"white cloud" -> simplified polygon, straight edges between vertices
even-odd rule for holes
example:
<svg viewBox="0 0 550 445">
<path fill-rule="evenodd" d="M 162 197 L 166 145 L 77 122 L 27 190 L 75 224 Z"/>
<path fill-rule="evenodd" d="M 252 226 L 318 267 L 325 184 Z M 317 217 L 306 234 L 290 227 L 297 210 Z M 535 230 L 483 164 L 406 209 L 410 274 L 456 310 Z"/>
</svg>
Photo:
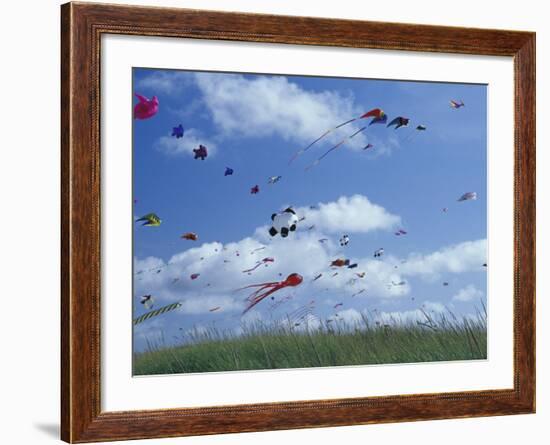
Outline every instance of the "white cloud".
<svg viewBox="0 0 550 445">
<path fill-rule="evenodd" d="M 307 207 L 297 209 L 298 214 L 306 217 L 306 221 L 308 225 L 314 224 L 317 230 L 332 233 L 365 233 L 376 230 L 388 230 L 399 224 L 401 220 L 399 216 L 391 214 L 381 206 L 370 202 L 366 196 L 356 194 L 350 197 L 342 196 L 336 202 L 321 203 L 314 209 Z"/>
<path fill-rule="evenodd" d="M 405 277 L 414 276 L 429 277 L 443 272 L 460 273 L 478 268 L 485 251 L 485 240 L 467 242 L 448 247 L 426 255 L 412 254 L 407 262 L 396 269 L 399 259 L 388 256 L 378 260 L 369 255 L 362 257 L 349 257 L 351 262 L 360 264 L 356 269 L 330 267 L 331 261 L 342 256 L 341 249 L 337 242 L 320 243 L 319 239 L 324 236 L 325 232 L 298 230 L 286 238 L 268 236 L 268 227 L 260 227 L 249 237 L 223 245 L 217 242 L 203 244 L 174 255 L 167 263 L 153 257 L 135 261 L 135 271 L 150 270 L 150 272 L 136 275 L 135 286 L 136 295 L 153 294 L 159 302 L 183 301 L 182 314 L 206 314 L 214 307 L 221 306 L 221 311 L 233 314 L 237 319 L 246 307 L 246 298 L 254 289 L 236 290 L 251 284 L 284 280 L 290 273 L 299 273 L 304 278 L 300 286 L 284 288 L 274 294 L 275 300 L 292 295 L 294 299 L 281 307 L 282 312 L 291 305 L 302 305 L 314 298 L 319 308 L 324 307 L 330 301 L 347 301 L 344 310 L 363 299 L 388 301 L 410 294 L 412 286 Z M 353 202 L 367 214 L 376 215 L 383 222 L 364 221 L 367 228 L 381 227 L 399 217 L 389 216 L 382 207 L 374 209 L 366 197 L 357 196 L 352 198 L 342 197 L 338 201 L 320 206 L 316 217 L 322 229 L 331 229 L 331 224 L 323 222 L 324 213 L 334 213 L 337 219 L 348 211 L 354 215 Z M 427 310 L 441 312 L 445 308 L 439 303 L 425 302 Z M 261 265 L 249 274 L 243 271 L 253 267 L 266 256 L 275 260 Z M 265 312 L 269 305 L 263 302 L 256 307 Z M 201 274 L 192 281 L 191 274 Z M 364 278 L 356 275 L 365 272 Z M 362 224 L 357 230 L 366 229 Z M 321 278 L 312 281 L 320 273 Z"/>
<path fill-rule="evenodd" d="M 459 290 L 457 294 L 456 294 L 451 298 L 455 301 L 467 302 L 475 299 L 479 299 L 484 296 L 484 292 L 478 289 L 473 285 L 470 284 L 466 287 Z"/>
<path fill-rule="evenodd" d="M 220 132 L 225 136 L 234 135 L 246 137 L 263 137 L 276 135 L 287 141 L 300 144 L 310 143 L 326 130 L 363 112 L 354 105 L 353 95 L 345 96 L 330 91 L 314 92 L 305 90 L 283 76 L 261 76 L 250 79 L 237 74 L 197 73 L 195 77 L 196 84 L 202 93 L 204 102 Z M 349 124 L 340 131 L 330 135 L 327 140 L 333 142 L 360 129 L 356 124 Z M 360 134 L 346 145 L 350 147 L 361 148 L 366 145 L 366 138 Z"/>
<path fill-rule="evenodd" d="M 185 130 L 185 135 L 181 138 L 177 138 L 167 135 L 161 137 L 154 143 L 154 148 L 169 155 L 194 155 L 193 149 L 198 147 L 201 144 L 207 147 L 209 157 L 215 155 L 217 148 L 216 144 L 210 139 L 203 136 L 200 131 L 192 128 Z"/>
<path fill-rule="evenodd" d="M 445 311 L 446 310 L 445 306 L 441 303 L 437 302 L 425 301 L 422 305 L 423 309 L 426 311 L 430 312 L 441 313 Z"/>
<path fill-rule="evenodd" d="M 401 265 L 400 270 L 404 275 L 431 277 L 437 276 L 443 273 L 462 273 L 470 271 L 482 270 L 482 264 L 486 262 L 486 255 L 487 243 L 486 238 L 474 241 L 468 241 L 453 245 L 432 253 L 423 255 L 419 254 L 411 254 L 407 259 L 406 263 Z"/>
<path fill-rule="evenodd" d="M 193 83 L 191 73 L 179 71 L 155 70 L 151 70 L 149 74 L 143 77 L 137 82 L 135 86 L 138 90 L 142 88 L 150 89 L 160 93 L 169 94 L 175 93 L 192 84 Z"/>
</svg>

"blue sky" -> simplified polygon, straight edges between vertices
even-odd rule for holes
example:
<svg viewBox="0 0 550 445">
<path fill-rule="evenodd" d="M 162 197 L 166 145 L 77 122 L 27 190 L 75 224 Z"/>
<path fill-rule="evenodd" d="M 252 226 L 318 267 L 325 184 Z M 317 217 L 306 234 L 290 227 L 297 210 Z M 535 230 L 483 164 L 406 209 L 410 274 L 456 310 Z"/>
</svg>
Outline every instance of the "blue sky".
<svg viewBox="0 0 550 445">
<path fill-rule="evenodd" d="M 383 319 L 415 320 L 420 308 L 437 313 L 449 309 L 459 315 L 472 315 L 486 295 L 486 189 L 486 85 L 291 76 L 188 72 L 134 68 L 133 74 L 133 92 L 159 97 L 159 112 L 149 120 L 134 120 L 134 218 L 154 211 L 163 221 L 160 227 L 144 227 L 134 223 L 134 270 L 134 298 L 134 316 L 146 312 L 138 300 L 144 294 L 154 295 L 156 308 L 179 300 L 184 304 L 180 310 L 142 323 L 134 329 L 135 351 L 144 350 L 146 341 L 172 343 L 188 333 L 213 326 L 237 333 L 242 322 L 282 320 L 286 314 L 313 301 L 307 325 L 333 319 L 352 323 L 365 311 Z M 383 108 L 390 120 L 399 115 L 412 119 L 408 127 L 397 130 L 374 124 L 305 172 L 305 168 L 334 144 L 365 125 L 365 121 L 354 122 L 328 135 L 289 165 L 289 159 L 327 129 L 374 108 Z M 248 291 L 234 292 L 238 287 L 269 281 L 279 281 L 295 271 L 305 277 L 301 286 L 277 292 L 274 300 L 266 299 L 241 318 Z M 270 215 L 292 205 L 305 220 L 300 222 L 297 231 L 285 239 L 269 236 Z M 359 264 L 356 269 L 330 269 L 330 261 L 343 257 Z M 194 160 L 192 150 L 200 143 L 209 148 L 207 160 Z M 276 261 L 249 274 L 241 272 L 267 256 Z M 457 202 L 459 197 L 470 190 L 478 193 L 477 201 Z M 182 139 L 171 138 L 172 128 L 181 123 L 186 131 Z M 462 99 L 466 106 L 457 110 L 449 107 L 449 99 Z M 197 232 L 199 241 L 181 240 L 184 232 Z M 347 233 L 351 242 L 342 249 L 337 240 Z M 272 311 L 269 306 L 286 296 L 293 297 Z M 374 249 L 385 248 L 383 258 L 373 259 Z M 267 184 L 268 177 L 282 175 L 278 184 Z M 233 176 L 223 176 L 226 166 L 234 169 Z M 408 232 L 404 237 L 393 234 L 400 227 Z M 260 193 L 251 195 L 250 188 L 258 184 Z M 421 133 L 414 130 L 420 123 L 428 128 Z M 368 141 L 375 146 L 369 151 L 362 150 Z M 190 273 L 200 273 L 199 279 L 190 280 Z M 310 281 L 321 272 L 323 276 L 315 282 Z M 364 279 L 354 275 L 365 271 Z"/>
</svg>

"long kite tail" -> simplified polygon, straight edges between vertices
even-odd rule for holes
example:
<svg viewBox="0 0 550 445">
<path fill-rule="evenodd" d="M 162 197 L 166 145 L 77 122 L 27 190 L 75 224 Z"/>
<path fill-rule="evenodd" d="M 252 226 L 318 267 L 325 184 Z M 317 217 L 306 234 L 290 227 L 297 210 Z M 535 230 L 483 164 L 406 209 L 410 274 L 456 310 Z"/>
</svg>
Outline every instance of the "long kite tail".
<svg viewBox="0 0 550 445">
<path fill-rule="evenodd" d="M 283 287 L 285 287 L 281 285 L 278 285 L 267 291 L 262 294 L 258 294 L 258 290 L 253 297 L 252 295 L 249 302 L 249 304 L 245 309 L 242 314 L 243 315 L 245 314 L 256 305 L 262 301 L 264 299 L 273 293 L 277 291 Z"/>
<path fill-rule="evenodd" d="M 328 130 L 319 137 L 316 139 L 306 147 L 297 151 L 291 158 L 289 161 L 289 165 L 299 156 L 305 152 L 315 144 L 332 132 L 344 126 L 357 120 L 359 118 L 354 118 L 340 124 L 333 128 Z"/>
<path fill-rule="evenodd" d="M 235 290 L 235 292 L 254 287 L 262 287 L 274 285 L 278 284 L 280 282 L 270 282 L 266 283 L 254 284 L 239 288 Z"/>
<path fill-rule="evenodd" d="M 345 138 L 335 145 L 333 146 L 314 162 L 305 169 L 306 171 L 314 167 L 315 166 L 325 157 L 331 152 L 339 147 L 348 141 L 352 139 L 358 134 L 365 130 L 367 127 L 365 126 L 355 132 L 351 135 Z"/>
<path fill-rule="evenodd" d="M 262 263 L 261 262 L 257 263 L 254 267 L 241 271 L 244 273 L 252 272 L 253 271 L 257 269 Z"/>
<path fill-rule="evenodd" d="M 152 311 L 146 313 L 138 317 L 133 320 L 133 324 L 136 325 L 145 321 L 151 318 L 165 313 L 177 309 L 182 306 L 183 303 L 177 302 L 171 304 Z"/>
</svg>

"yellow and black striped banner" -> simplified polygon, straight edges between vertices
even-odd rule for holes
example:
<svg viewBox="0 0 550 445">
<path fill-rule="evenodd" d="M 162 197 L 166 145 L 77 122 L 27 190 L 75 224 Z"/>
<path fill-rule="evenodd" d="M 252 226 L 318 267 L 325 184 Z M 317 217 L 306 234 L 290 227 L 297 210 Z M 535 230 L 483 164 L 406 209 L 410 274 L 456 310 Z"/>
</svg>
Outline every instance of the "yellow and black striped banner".
<svg viewBox="0 0 550 445">
<path fill-rule="evenodd" d="M 182 306 L 181 302 L 177 302 L 160 308 L 159 309 L 148 312 L 140 316 L 133 320 L 133 324 L 136 325 L 142 322 L 151 318 L 162 314 L 176 309 Z"/>
</svg>

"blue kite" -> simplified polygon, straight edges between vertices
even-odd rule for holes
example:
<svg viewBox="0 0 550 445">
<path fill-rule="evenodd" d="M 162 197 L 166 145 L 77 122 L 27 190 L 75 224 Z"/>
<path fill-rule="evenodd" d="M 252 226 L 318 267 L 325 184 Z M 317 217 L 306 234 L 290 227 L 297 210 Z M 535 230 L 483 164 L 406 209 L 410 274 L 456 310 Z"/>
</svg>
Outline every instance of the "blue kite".
<svg viewBox="0 0 550 445">
<path fill-rule="evenodd" d="M 178 139 L 183 137 L 184 133 L 184 129 L 181 123 L 179 126 L 175 127 L 173 127 L 172 135 L 170 136 L 174 137 L 174 136 Z"/>
</svg>

